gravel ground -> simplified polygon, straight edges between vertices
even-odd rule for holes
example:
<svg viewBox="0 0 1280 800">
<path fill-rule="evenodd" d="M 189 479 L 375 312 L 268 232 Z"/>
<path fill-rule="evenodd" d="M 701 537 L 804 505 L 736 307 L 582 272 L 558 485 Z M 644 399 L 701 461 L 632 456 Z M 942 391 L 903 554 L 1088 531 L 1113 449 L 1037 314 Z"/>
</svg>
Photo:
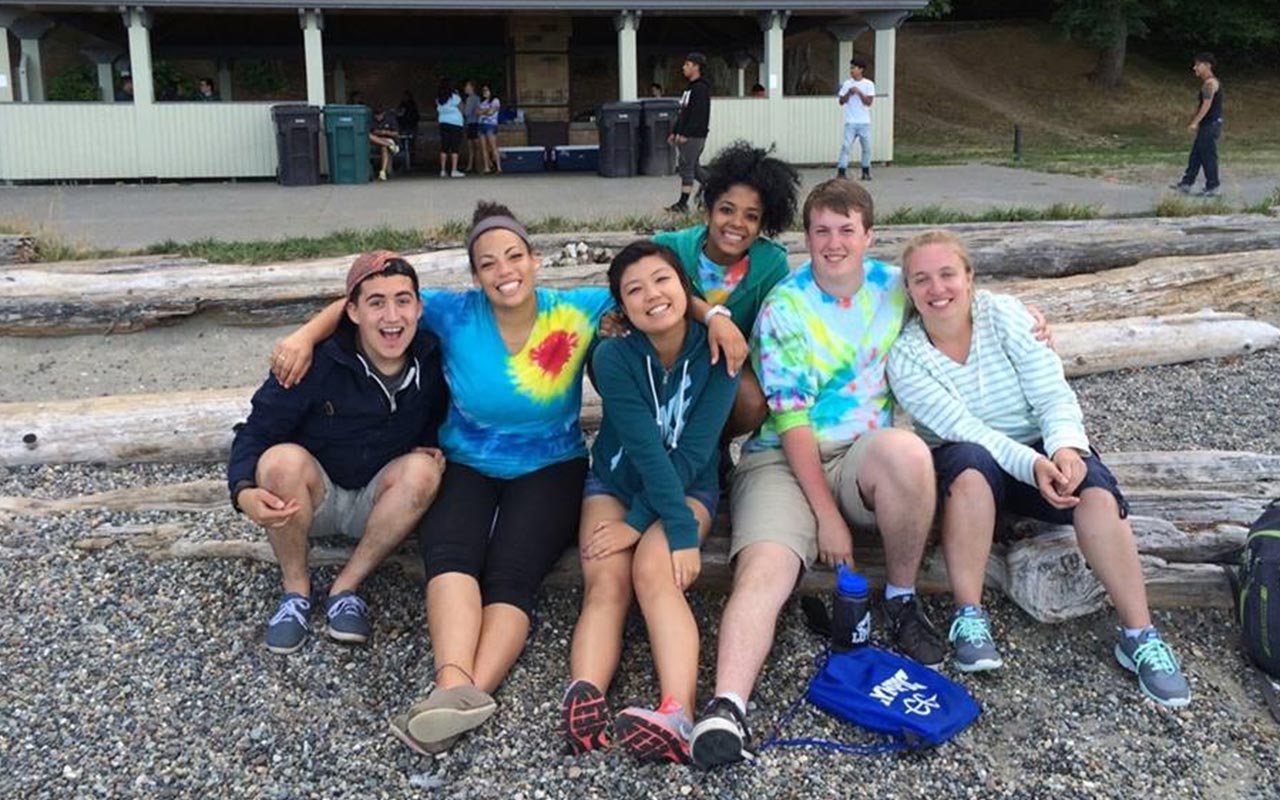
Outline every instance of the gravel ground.
<svg viewBox="0 0 1280 800">
<path fill-rule="evenodd" d="M 1144 700 L 1110 655 L 1111 617 L 1104 613 L 1056 626 L 1039 625 L 1005 600 L 990 598 L 1007 667 L 995 676 L 961 678 L 985 709 L 978 722 L 950 744 L 924 754 L 852 757 L 811 750 L 769 751 L 754 765 L 707 775 L 682 767 L 636 767 L 619 752 L 569 760 L 558 755 L 553 734 L 579 592 L 548 590 L 531 644 L 498 696 L 499 715 L 443 757 L 416 757 L 387 734 L 385 719 L 421 694 L 432 672 L 429 641 L 423 632 L 420 586 L 394 569 L 382 570 L 365 587 L 377 619 L 373 647 L 357 650 L 314 639 L 293 657 L 273 656 L 261 644 L 262 626 L 279 592 L 275 568 L 246 562 L 148 562 L 118 546 L 94 553 L 74 550 L 70 542 L 99 527 L 179 522 L 195 537 L 254 536 L 254 529 L 228 509 L 205 514 L 76 513 L 48 519 L 0 518 L 0 591 L 9 599 L 0 620 L 0 797 L 368 797 L 535 798 L 636 796 L 708 798 L 846 796 L 925 797 L 1280 797 L 1280 728 L 1265 714 L 1255 677 L 1237 652 L 1230 615 L 1223 611 L 1158 611 L 1157 620 L 1184 660 L 1196 697 L 1190 709 L 1172 713 Z M 1280 355 L 1261 356 L 1099 376 L 1076 381 L 1093 437 L 1100 450 L 1238 448 L 1280 453 L 1280 402 L 1275 395 Z M 221 465 L 139 465 L 119 468 L 71 467 L 11 468 L 0 473 L 0 495 L 69 496 L 123 487 L 221 476 Z M 774 724 L 803 687 L 819 645 L 789 606 L 753 704 L 752 723 L 762 730 Z M 636 624 L 611 699 L 615 707 L 656 701 L 643 627 Z M 704 637 L 700 695 L 710 692 L 716 627 L 723 596 L 693 594 Z M 787 733 L 851 739 L 857 735 L 814 710 L 804 710 Z M 940 622 L 949 609 L 930 599 L 932 616 Z"/>
</svg>

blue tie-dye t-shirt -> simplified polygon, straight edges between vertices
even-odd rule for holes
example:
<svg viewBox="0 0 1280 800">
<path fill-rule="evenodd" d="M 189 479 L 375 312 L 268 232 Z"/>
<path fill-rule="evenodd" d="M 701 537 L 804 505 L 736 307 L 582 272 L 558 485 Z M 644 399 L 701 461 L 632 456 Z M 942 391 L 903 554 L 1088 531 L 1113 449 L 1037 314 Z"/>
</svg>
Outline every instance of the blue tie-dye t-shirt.
<svg viewBox="0 0 1280 800">
<path fill-rule="evenodd" d="M 586 457 L 580 422 L 583 365 L 603 314 L 615 306 L 608 289 L 591 287 L 565 290 L 536 288 L 538 314 L 531 333 L 519 353 L 508 353 L 487 298 L 478 288 L 462 291 L 424 289 L 420 292 L 424 305 L 420 326 L 439 337 L 443 350 L 445 375 L 450 391 L 450 409 L 438 437 L 446 458 L 496 478 L 514 478 L 575 457 Z"/>
</svg>

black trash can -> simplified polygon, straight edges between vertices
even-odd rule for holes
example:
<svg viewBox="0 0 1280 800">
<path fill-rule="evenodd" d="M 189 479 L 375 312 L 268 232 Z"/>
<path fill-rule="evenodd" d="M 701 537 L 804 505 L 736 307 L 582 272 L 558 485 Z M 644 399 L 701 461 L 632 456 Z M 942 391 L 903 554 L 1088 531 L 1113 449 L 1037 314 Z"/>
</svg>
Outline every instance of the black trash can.
<svg viewBox="0 0 1280 800">
<path fill-rule="evenodd" d="M 676 148 L 666 140 L 672 134 L 679 112 L 679 101 L 674 98 L 649 98 L 641 101 L 642 113 L 639 142 L 639 174 L 664 176 L 675 174 L 677 167 L 677 157 Z"/>
<path fill-rule="evenodd" d="M 320 182 L 319 137 L 321 109 L 315 106 L 301 105 L 276 105 L 271 108 L 275 125 L 278 156 L 277 181 L 282 185 L 292 186 L 303 185 L 315 185 Z"/>
<path fill-rule="evenodd" d="M 601 105 L 597 112 L 596 119 L 600 139 L 599 174 L 606 177 L 629 177 L 635 175 L 639 151 L 639 134 L 642 106 L 637 102 L 612 102 Z"/>
</svg>

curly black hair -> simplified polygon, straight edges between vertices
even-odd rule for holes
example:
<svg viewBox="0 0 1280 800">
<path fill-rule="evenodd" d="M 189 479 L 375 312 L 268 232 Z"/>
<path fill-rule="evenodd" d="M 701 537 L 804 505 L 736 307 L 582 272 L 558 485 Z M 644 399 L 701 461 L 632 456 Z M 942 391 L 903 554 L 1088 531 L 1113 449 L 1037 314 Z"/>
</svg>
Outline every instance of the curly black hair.
<svg viewBox="0 0 1280 800">
<path fill-rule="evenodd" d="M 704 210 L 709 208 L 734 185 L 743 184 L 759 192 L 763 206 L 762 231 L 766 236 L 774 236 L 790 228 L 797 212 L 800 175 L 794 167 L 771 154 L 773 149 L 766 150 L 738 139 L 718 152 L 706 167 L 707 174 L 698 191 L 698 203 Z"/>
<path fill-rule="evenodd" d="M 485 219 L 496 216 L 506 216 L 513 219 L 517 219 L 515 215 L 506 205 L 493 201 L 482 200 L 477 202 L 472 218 L 471 223 L 473 227 Z"/>
</svg>

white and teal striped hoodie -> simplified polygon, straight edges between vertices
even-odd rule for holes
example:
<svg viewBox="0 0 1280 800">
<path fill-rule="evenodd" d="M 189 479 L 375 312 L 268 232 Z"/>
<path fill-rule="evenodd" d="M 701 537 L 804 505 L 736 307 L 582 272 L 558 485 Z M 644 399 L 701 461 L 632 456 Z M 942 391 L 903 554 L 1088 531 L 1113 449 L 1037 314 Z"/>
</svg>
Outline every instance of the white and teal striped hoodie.
<svg viewBox="0 0 1280 800">
<path fill-rule="evenodd" d="M 1045 451 L 1051 454 L 1063 446 L 1089 450 L 1078 400 L 1065 378 L 1060 359 L 1049 347 L 1033 338 L 1033 319 L 1021 302 L 1014 297 L 977 291 L 972 304 L 973 332 L 968 359 L 961 365 L 933 347 L 918 316 L 906 325 L 890 352 L 888 367 L 890 387 L 901 406 L 912 415 L 917 432 L 933 447 L 946 442 L 970 442 L 985 447 L 1004 470 L 1023 482 L 1035 486 L 1033 466 L 1038 455 L 1029 445 L 1043 438 Z"/>
</svg>

